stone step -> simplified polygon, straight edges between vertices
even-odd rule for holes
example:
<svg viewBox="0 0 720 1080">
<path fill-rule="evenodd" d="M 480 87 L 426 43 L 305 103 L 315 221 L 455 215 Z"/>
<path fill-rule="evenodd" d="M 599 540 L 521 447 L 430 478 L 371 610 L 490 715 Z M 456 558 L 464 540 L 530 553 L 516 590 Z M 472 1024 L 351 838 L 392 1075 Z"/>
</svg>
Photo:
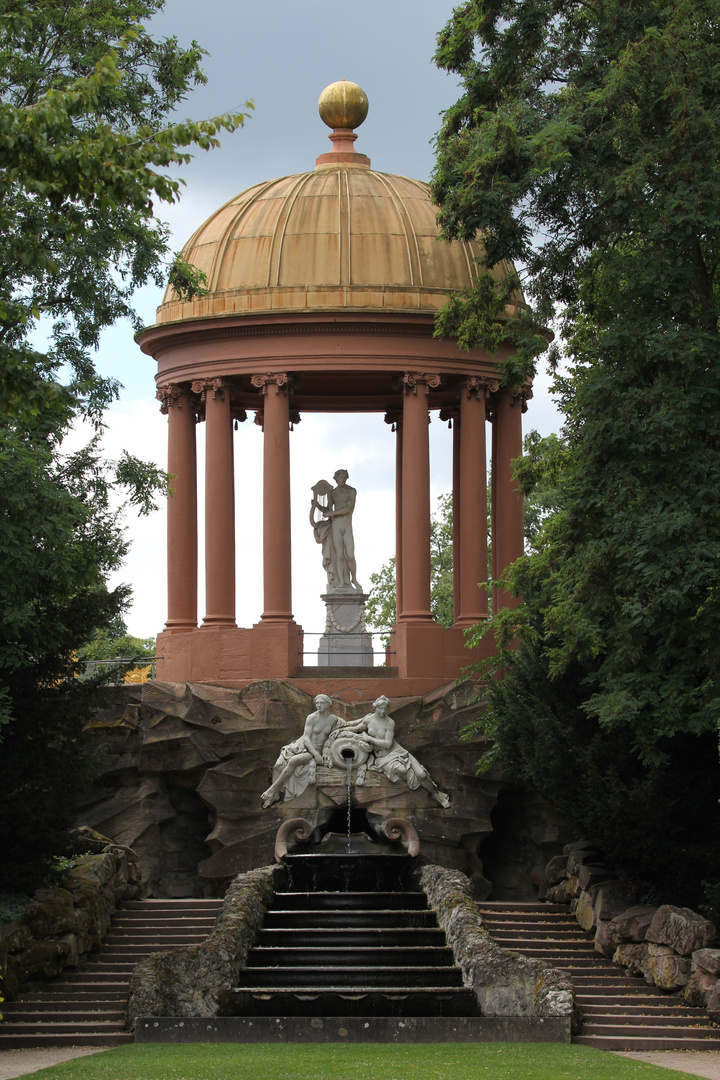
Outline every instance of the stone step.
<svg viewBox="0 0 720 1080">
<path fill-rule="evenodd" d="M 447 945 L 441 948 L 420 946 L 412 948 L 394 947 L 367 948 L 361 947 L 316 947 L 312 948 L 268 947 L 253 947 L 248 956 L 248 968 L 285 967 L 289 968 L 318 966 L 341 967 L 389 967 L 453 967 L 455 955 Z"/>
<path fill-rule="evenodd" d="M 57 1006 L 52 1010 L 38 1006 L 31 1009 L 18 1009 L 12 1008 L 17 1002 L 3 1003 L 3 1031 L 7 1028 L 8 1023 L 42 1023 L 48 1021 L 48 1013 L 54 1013 L 61 1022 L 104 1022 L 108 1021 L 119 1023 L 124 1026 L 125 1011 L 124 1007 L 107 1010 L 80 1008 L 73 1009 L 63 1008 L 61 1013 L 57 1010 Z"/>
<path fill-rule="evenodd" d="M 524 915 L 539 914 L 551 914 L 568 915 L 568 907 L 565 905 L 532 901 L 519 902 L 515 901 L 481 901 L 477 906 L 481 914 L 492 913 L 502 914 L 508 912 L 518 912 Z"/>
<path fill-rule="evenodd" d="M 226 1016 L 345 1016 L 349 1014 L 366 1017 L 391 1016 L 474 1016 L 479 1014 L 476 996 L 473 991 L 462 988 L 442 988 L 422 989 L 401 987 L 383 990 L 372 988 L 306 988 L 305 989 L 281 988 L 270 991 L 266 988 L 235 989 L 222 995 L 222 1014 Z"/>
<path fill-rule="evenodd" d="M 27 1023 L 23 1023 L 12 1020 L 8 1022 L 3 1021 L 2 1028 L 3 1037 L 7 1036 L 29 1034 L 33 1032 L 51 1034 L 84 1036 L 86 1034 L 109 1034 L 124 1033 L 124 1024 L 116 1020 L 100 1021 L 71 1021 L 67 1022 L 63 1019 L 46 1020 L 44 1021 L 35 1021 Z"/>
<path fill-rule="evenodd" d="M 27 1033 L 1 1034 L 0 1039 L 0 1049 L 4 1050 L 25 1049 L 39 1049 L 63 1046 L 78 1046 L 78 1033 L 62 1034 L 34 1029 Z M 82 1034 L 81 1043 L 83 1047 L 97 1046 L 109 1048 L 134 1042 L 135 1037 L 132 1033 L 120 1032 L 90 1032 Z"/>
<path fill-rule="evenodd" d="M 311 929 L 326 927 L 339 928 L 359 927 L 364 928 L 381 927 L 392 928 L 396 927 L 419 928 L 427 927 L 437 929 L 437 922 L 433 911 L 405 911 L 399 910 L 357 911 L 291 911 L 271 910 L 267 912 L 264 924 L 266 929 L 298 928 Z"/>
<path fill-rule="evenodd" d="M 166 919 L 161 918 L 153 919 L 118 919 L 117 922 L 113 922 L 108 935 L 121 933 L 125 930 L 131 930 L 134 934 L 141 930 L 189 930 L 196 935 L 204 932 L 209 933 L 215 925 L 215 919 L 194 919 L 191 915 L 186 918 Z"/>
<path fill-rule="evenodd" d="M 62 973 L 64 986 L 82 985 L 90 988 L 95 985 L 101 988 L 110 983 L 117 983 L 128 984 L 132 970 L 132 966 L 130 971 L 107 971 L 82 969 L 75 972 L 67 969 Z"/>
<path fill-rule="evenodd" d="M 430 928 L 367 928 L 354 927 L 342 929 L 329 928 L 307 929 L 287 929 L 261 930 L 256 940 L 257 945 L 261 947 L 308 947 L 337 946 L 352 947 L 403 946 L 411 945 L 445 947 L 445 936 L 442 930 Z"/>
<path fill-rule="evenodd" d="M 452 967 L 445 968 L 413 966 L 399 967 L 376 967 L 344 966 L 339 968 L 312 966 L 291 968 L 275 967 L 268 968 L 254 967 L 241 970 L 238 981 L 238 989 L 269 987 L 307 988 L 312 987 L 355 989 L 362 986 L 374 989 L 390 987 L 408 987 L 427 989 L 442 986 L 462 986 L 462 977 L 459 969 Z"/>
<path fill-rule="evenodd" d="M 679 1014 L 681 1018 L 690 1017 L 707 1021 L 707 1013 L 704 1009 L 693 1008 L 679 1004 L 670 1005 L 654 1004 L 630 1004 L 618 999 L 612 1000 L 603 999 L 603 1003 L 595 1005 L 583 1003 L 582 1008 L 584 1016 L 594 1020 L 598 1017 L 620 1018 L 625 1016 L 632 1017 L 651 1017 L 658 1016 L 671 1018 Z"/>
<path fill-rule="evenodd" d="M 49 1010 L 56 1010 L 69 1004 L 74 1005 L 85 1004 L 89 1010 L 96 1008 L 103 1008 L 117 1005 L 124 1008 L 125 1002 L 123 987 L 114 986 L 111 990 L 99 988 L 89 992 L 71 992 L 57 989 L 51 982 L 46 989 L 33 994 L 27 993 L 21 995 L 11 1003 L 3 1002 L 3 1009 L 19 1002 L 30 1005 L 36 1008 L 45 1007 L 46 1002 Z M 3 1029 L 0 1025 L 0 1035 Z"/>
<path fill-rule="evenodd" d="M 106 939 L 110 946 L 118 944 L 133 944 L 153 946 L 151 950 L 155 952 L 154 945 L 159 945 L 163 943 L 198 944 L 205 940 L 210 933 L 193 933 L 187 928 L 181 931 L 168 931 L 150 928 L 138 928 L 114 934 Z"/>
<path fill-rule="evenodd" d="M 583 1035 L 613 1035 L 613 1031 L 599 1031 L 599 1027 L 620 1027 L 625 1028 L 629 1024 L 637 1028 L 641 1027 L 654 1029 L 659 1027 L 684 1028 L 693 1032 L 706 1029 L 720 1038 L 720 1032 L 717 1028 L 710 1025 L 707 1016 L 676 1016 L 665 1013 L 623 1013 L 614 1009 L 603 1013 L 584 1013 L 585 1021 L 583 1028 Z"/>
<path fill-rule="evenodd" d="M 720 1051 L 720 1038 L 710 1039 L 697 1038 L 692 1036 L 681 1037 L 673 1036 L 662 1037 L 653 1035 L 633 1035 L 627 1034 L 608 1036 L 595 1035 L 591 1036 L 583 1035 L 572 1037 L 572 1043 L 609 1051 L 661 1051 L 665 1050 L 680 1051 Z"/>
<path fill-rule="evenodd" d="M 177 911 L 187 909 L 202 911 L 217 911 L 223 905 L 223 899 L 213 898 L 183 898 L 179 899 L 157 898 L 150 898 L 142 900 L 123 901 L 118 910 L 125 912 L 130 911 L 173 910 Z"/>
<path fill-rule="evenodd" d="M 270 911 L 279 909 L 286 910 L 384 910 L 398 909 L 407 910 L 428 910 L 425 893 L 401 892 L 319 892 L 312 893 L 294 892 L 276 893 Z"/>
</svg>

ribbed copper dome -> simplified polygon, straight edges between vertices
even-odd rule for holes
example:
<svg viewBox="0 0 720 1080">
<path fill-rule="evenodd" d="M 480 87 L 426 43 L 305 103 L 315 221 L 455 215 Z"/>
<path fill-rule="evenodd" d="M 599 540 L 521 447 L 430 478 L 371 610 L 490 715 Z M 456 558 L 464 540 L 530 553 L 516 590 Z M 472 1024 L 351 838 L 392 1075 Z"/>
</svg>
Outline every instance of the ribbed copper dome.
<svg viewBox="0 0 720 1080">
<path fill-rule="evenodd" d="M 322 163 L 313 171 L 288 176 L 251 187 L 222 206 L 199 228 L 183 249 L 184 259 L 207 273 L 209 296 L 182 303 L 169 288 L 157 313 L 158 324 L 200 317 L 284 312 L 373 311 L 434 313 L 443 306 L 449 292 L 469 286 L 477 275 L 476 260 L 483 257 L 480 244 L 439 241 L 436 215 L 427 184 L 401 176 L 377 172 L 362 164 Z M 497 267 L 497 277 L 504 276 L 510 267 Z"/>
</svg>

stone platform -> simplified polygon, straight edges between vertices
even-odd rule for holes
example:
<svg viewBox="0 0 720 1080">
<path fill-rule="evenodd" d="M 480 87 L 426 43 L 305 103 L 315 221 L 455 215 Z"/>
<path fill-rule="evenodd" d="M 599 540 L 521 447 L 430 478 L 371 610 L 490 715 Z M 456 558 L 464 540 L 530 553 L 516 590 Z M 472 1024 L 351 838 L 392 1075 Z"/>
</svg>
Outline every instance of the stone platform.
<svg viewBox="0 0 720 1080">
<path fill-rule="evenodd" d="M 315 1017 L 311 1019 L 296 1017 L 189 1017 L 139 1017 L 136 1028 L 136 1043 L 265 1043 L 407 1043 L 570 1042 L 570 1018 L 484 1017 L 369 1017 Z"/>
</svg>

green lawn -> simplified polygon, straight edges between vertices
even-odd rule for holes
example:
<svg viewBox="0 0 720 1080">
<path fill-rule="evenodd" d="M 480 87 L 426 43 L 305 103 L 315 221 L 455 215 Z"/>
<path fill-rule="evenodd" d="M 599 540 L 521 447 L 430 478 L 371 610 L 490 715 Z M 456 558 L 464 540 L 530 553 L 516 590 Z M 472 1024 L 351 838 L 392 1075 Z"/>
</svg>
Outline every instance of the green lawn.
<svg viewBox="0 0 720 1080">
<path fill-rule="evenodd" d="M 130 1045 L 58 1065 L 32 1074 L 43 1080 L 334 1080 L 496 1080 L 637 1080 L 688 1080 L 690 1074 L 673 1072 L 601 1051 L 569 1045 L 492 1043 L 455 1045 L 319 1044 L 242 1044 Z"/>
</svg>

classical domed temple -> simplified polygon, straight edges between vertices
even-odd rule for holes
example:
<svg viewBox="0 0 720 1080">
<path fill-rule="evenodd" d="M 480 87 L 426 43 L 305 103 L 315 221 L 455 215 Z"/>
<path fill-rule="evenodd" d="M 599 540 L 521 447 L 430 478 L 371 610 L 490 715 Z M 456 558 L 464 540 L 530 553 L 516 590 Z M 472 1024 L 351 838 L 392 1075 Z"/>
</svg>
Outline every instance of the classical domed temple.
<svg viewBox="0 0 720 1080">
<path fill-rule="evenodd" d="M 452 290 L 469 287 L 482 264 L 482 244 L 440 241 L 429 188 L 419 181 L 375 171 L 354 145 L 368 102 L 359 86 L 341 81 L 322 93 L 319 113 L 330 129 L 331 150 L 318 156 L 315 169 L 255 185 L 216 211 L 185 244 L 184 258 L 206 273 L 208 292 L 188 301 L 168 289 L 154 325 L 139 334 L 141 348 L 158 361 L 157 394 L 167 418 L 173 494 L 168 503 L 169 619 L 158 640 L 157 680 L 124 688 L 96 728 L 108 762 L 102 777 L 84 797 L 80 822 L 135 850 L 156 897 L 220 895 L 235 875 L 288 856 L 292 844 L 349 844 L 346 830 L 381 848 L 402 835 L 421 861 L 468 873 L 479 896 L 532 901 L 548 860 L 569 837 L 553 810 L 498 769 L 476 776 L 481 741 L 461 741 L 457 733 L 477 720 L 481 706 L 475 684 L 457 681 L 470 660 L 464 631 L 488 616 L 488 579 L 486 443 L 492 447 L 492 531 L 494 576 L 523 550 L 523 509 L 512 479 L 511 461 L 521 454 L 521 416 L 529 387 L 501 388 L 498 367 L 508 353 L 467 352 L 433 334 L 435 316 Z M 303 631 L 292 615 L 290 470 L 293 421 L 310 412 L 361 413 L 395 430 L 397 615 L 386 666 L 335 659 L 353 630 L 353 618 L 337 619 L 338 649 L 315 667 L 302 666 Z M 264 447 L 262 527 L 264 608 L 251 628 L 235 625 L 236 584 L 260 567 L 236 566 L 234 491 L 242 498 L 244 476 L 233 476 L 233 428 L 254 418 Z M 435 623 L 430 606 L 429 420 L 433 413 L 452 423 L 454 626 Z M 317 496 L 316 540 L 332 540 L 325 601 L 328 612 L 364 604 L 340 511 L 355 504 L 341 469 Z M 205 439 L 205 612 L 198 612 L 197 438 Z M 335 516 L 342 525 L 344 563 L 335 544 Z M 514 598 L 495 590 L 493 611 Z"/>
<path fill-rule="evenodd" d="M 358 85 L 344 81 L 329 86 L 320 98 L 320 117 L 331 129 L 331 150 L 318 156 L 314 170 L 259 183 L 230 200 L 201 225 L 183 249 L 183 258 L 207 274 L 208 293 L 185 301 L 168 288 L 154 324 L 138 336 L 142 350 L 157 360 L 158 397 L 169 422 L 169 472 L 175 476 L 168 512 L 168 621 L 158 643 L 158 679 L 175 682 L 210 682 L 239 687 L 259 678 L 301 679 L 310 689 L 314 671 L 299 667 L 303 632 L 293 619 L 290 544 L 291 421 L 308 412 L 373 413 L 396 431 L 396 529 L 397 615 L 390 667 L 366 671 L 363 696 L 419 694 L 455 678 L 469 659 L 462 631 L 488 616 L 487 581 L 486 421 L 492 423 L 493 571 L 496 575 L 523 550 L 522 504 L 512 481 L 510 461 L 521 454 L 521 417 L 529 387 L 499 388 L 498 367 L 508 352 L 461 351 L 454 341 L 434 338 L 434 318 L 451 291 L 470 287 L 482 263 L 482 244 L 441 241 L 428 186 L 420 181 L 372 170 L 369 158 L 355 149 L 356 130 L 367 114 L 368 100 Z M 250 415 L 262 426 L 264 447 L 263 554 L 264 609 L 252 629 L 235 625 L 236 584 L 233 426 Z M 430 611 L 430 500 L 428 422 L 431 411 L 452 422 L 454 535 L 454 627 L 439 627 Z M 206 440 L 205 517 L 206 610 L 198 627 L 196 434 Z M 343 684 L 326 671 L 321 688 L 340 693 Z M 511 603 L 511 597 L 495 594 L 495 606 Z M 494 272 L 503 278 L 510 267 L 498 266 Z"/>
</svg>

